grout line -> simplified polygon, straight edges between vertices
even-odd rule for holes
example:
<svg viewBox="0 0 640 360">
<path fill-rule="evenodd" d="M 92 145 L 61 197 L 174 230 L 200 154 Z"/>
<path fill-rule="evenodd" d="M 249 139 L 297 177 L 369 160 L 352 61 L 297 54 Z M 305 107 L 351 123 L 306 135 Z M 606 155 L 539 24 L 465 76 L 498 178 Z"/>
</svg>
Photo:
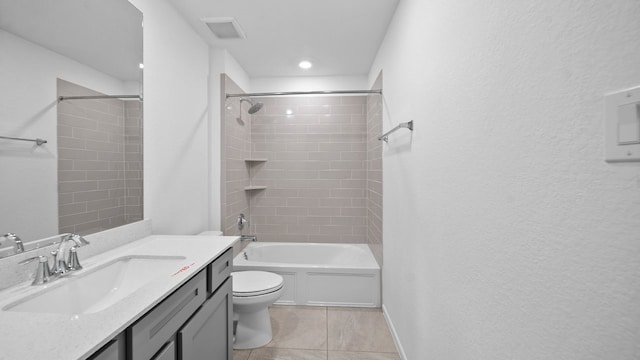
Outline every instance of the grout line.
<svg viewBox="0 0 640 360">
<path fill-rule="evenodd" d="M 328 324 L 329 320 L 329 308 L 327 307 L 325 307 L 325 315 L 326 323 L 325 321 L 326 333 L 326 360 L 330 359 L 329 358 L 329 328 Z"/>
</svg>

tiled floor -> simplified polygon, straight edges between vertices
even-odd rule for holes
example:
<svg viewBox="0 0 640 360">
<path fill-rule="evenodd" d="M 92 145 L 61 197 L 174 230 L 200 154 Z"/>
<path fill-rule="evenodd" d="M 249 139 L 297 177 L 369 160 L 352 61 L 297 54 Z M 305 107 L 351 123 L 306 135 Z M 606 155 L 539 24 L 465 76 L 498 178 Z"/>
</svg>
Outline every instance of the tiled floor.
<svg viewBox="0 0 640 360">
<path fill-rule="evenodd" d="M 258 349 L 234 351 L 234 360 L 400 360 L 382 313 L 380 309 L 316 307 L 274 306 L 269 309 L 271 317 L 273 332 L 273 340 L 268 344 Z"/>
</svg>

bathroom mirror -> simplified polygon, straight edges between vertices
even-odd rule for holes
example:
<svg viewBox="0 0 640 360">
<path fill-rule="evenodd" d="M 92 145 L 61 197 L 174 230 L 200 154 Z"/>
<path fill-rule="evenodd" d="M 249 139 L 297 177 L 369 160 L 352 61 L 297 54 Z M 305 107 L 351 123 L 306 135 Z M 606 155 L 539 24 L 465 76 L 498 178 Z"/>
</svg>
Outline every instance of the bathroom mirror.
<svg viewBox="0 0 640 360">
<path fill-rule="evenodd" d="M 0 235 L 13 232 L 22 239 L 26 250 L 44 246 L 58 239 L 57 234 L 75 231 L 84 235 L 138 220 L 142 217 L 142 40 L 142 13 L 127 0 L 0 0 L 0 167 L 4 173 L 0 177 Z M 136 125 L 125 124 L 126 115 L 115 114 L 121 128 L 136 127 L 133 137 L 138 137 L 138 151 L 131 163 L 125 154 L 120 164 L 98 162 L 110 157 L 92 150 L 112 147 L 101 133 L 109 124 L 101 123 L 106 113 L 114 113 L 113 102 L 138 103 L 134 111 L 123 105 L 124 112 L 135 112 Z M 138 95 L 138 99 L 73 100 L 58 101 L 61 82 L 67 95 Z M 116 221 L 100 222 L 103 216 L 112 215 L 116 208 L 128 208 L 133 197 L 138 207 L 136 216 L 120 217 Z M 0 236 L 0 257 L 13 254 L 14 242 Z M 129 170 L 139 172 L 136 182 L 140 185 L 133 191 L 127 190 L 128 183 L 123 174 Z M 124 140 L 117 140 L 120 151 L 135 147 Z M 119 193 L 124 200 L 104 198 L 105 193 Z M 84 170 L 92 167 L 102 172 L 90 174 Z M 71 217 L 80 225 L 69 226 Z M 88 93 L 73 93 L 79 89 L 87 89 Z M 110 180 L 112 175 L 118 177 L 118 181 Z M 79 145 L 71 151 L 70 144 Z M 66 116 L 61 123 L 60 113 Z M 123 189 L 118 184 L 126 184 Z"/>
</svg>

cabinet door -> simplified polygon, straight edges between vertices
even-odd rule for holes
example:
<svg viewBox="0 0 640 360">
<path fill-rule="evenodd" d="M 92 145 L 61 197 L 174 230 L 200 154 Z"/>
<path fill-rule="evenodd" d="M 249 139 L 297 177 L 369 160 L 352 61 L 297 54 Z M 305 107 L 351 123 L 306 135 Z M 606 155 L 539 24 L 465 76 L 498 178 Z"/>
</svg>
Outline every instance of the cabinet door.
<svg viewBox="0 0 640 360">
<path fill-rule="evenodd" d="M 125 344 L 124 333 L 122 333 L 89 358 L 91 360 L 124 360 L 126 356 L 125 353 Z"/>
<path fill-rule="evenodd" d="M 159 353 L 154 356 L 152 360 L 177 360 L 176 353 L 175 345 L 175 341 L 171 341 L 165 345 Z"/>
<path fill-rule="evenodd" d="M 180 360 L 233 360 L 232 327 L 232 288 L 231 277 L 227 279 L 212 296 L 184 326 L 178 333 Z"/>
</svg>

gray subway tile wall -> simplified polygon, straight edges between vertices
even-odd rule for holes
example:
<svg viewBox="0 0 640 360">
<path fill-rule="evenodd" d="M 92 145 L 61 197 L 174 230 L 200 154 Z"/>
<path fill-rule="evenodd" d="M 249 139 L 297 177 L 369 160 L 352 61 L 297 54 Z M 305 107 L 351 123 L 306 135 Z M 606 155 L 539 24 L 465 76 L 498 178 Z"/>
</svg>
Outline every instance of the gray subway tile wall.
<svg viewBox="0 0 640 360">
<path fill-rule="evenodd" d="M 125 125 L 124 129 L 125 141 L 125 177 L 126 183 L 125 206 L 125 222 L 128 223 L 141 220 L 143 219 L 143 136 L 143 110 L 142 103 L 138 101 L 125 101 Z"/>
<path fill-rule="evenodd" d="M 367 194 L 367 217 L 368 221 L 367 232 L 367 240 L 370 248 L 380 266 L 383 264 L 382 251 L 382 246 L 383 242 L 382 237 L 382 183 L 383 179 L 382 164 L 382 150 L 383 142 L 377 139 L 383 133 L 382 122 L 382 103 L 383 97 L 380 95 L 369 95 L 367 98 L 367 108 L 366 112 L 367 124 L 367 157 L 366 161 L 367 177 L 367 184 L 366 188 Z M 373 89 L 382 89 L 382 73 L 380 73 L 373 85 Z"/>
<path fill-rule="evenodd" d="M 250 168 L 250 181 L 252 185 L 264 185 L 267 189 L 250 193 L 251 231 L 259 235 L 260 240 L 271 241 L 366 243 L 366 237 L 366 163 L 366 119 L 365 115 L 366 96 L 322 96 L 318 97 L 276 97 L 259 99 L 264 103 L 264 109 L 251 117 L 251 157 L 269 159 L 263 163 L 257 163 Z"/>
<path fill-rule="evenodd" d="M 240 98 L 231 98 L 227 99 L 223 98 L 223 102 L 221 118 L 221 160 L 221 217 L 222 229 L 225 235 L 240 235 L 237 225 L 237 217 L 241 212 L 250 218 L 249 209 L 249 199 L 245 189 L 249 184 L 249 173 L 245 159 L 250 158 L 250 135 L 251 117 L 247 112 L 248 104 L 240 102 Z M 221 78 L 221 86 L 225 93 L 243 93 L 242 89 L 227 76 L 222 73 Z M 249 229 L 245 228 L 243 234 L 249 234 Z M 245 111 L 241 116 L 240 110 Z"/>
<path fill-rule="evenodd" d="M 244 234 L 257 234 L 261 241 L 369 243 L 378 262 L 382 264 L 382 146 L 377 139 L 382 127 L 382 100 L 379 94 L 367 96 L 312 96 L 264 97 L 253 99 L 264 103 L 264 108 L 252 115 L 247 114 L 248 104 L 243 102 L 240 121 L 240 98 L 223 99 L 222 144 L 222 227 L 226 235 L 238 235 L 237 220 L 238 213 L 244 213 L 250 221 L 250 226 L 244 230 Z M 231 79 L 222 75 L 223 88 L 227 94 L 243 92 Z M 249 186 L 263 186 L 267 188 L 256 190 L 244 190 Z M 266 159 L 266 161 L 244 161 L 248 159 Z M 381 86 L 381 76 L 374 86 Z"/>
</svg>

